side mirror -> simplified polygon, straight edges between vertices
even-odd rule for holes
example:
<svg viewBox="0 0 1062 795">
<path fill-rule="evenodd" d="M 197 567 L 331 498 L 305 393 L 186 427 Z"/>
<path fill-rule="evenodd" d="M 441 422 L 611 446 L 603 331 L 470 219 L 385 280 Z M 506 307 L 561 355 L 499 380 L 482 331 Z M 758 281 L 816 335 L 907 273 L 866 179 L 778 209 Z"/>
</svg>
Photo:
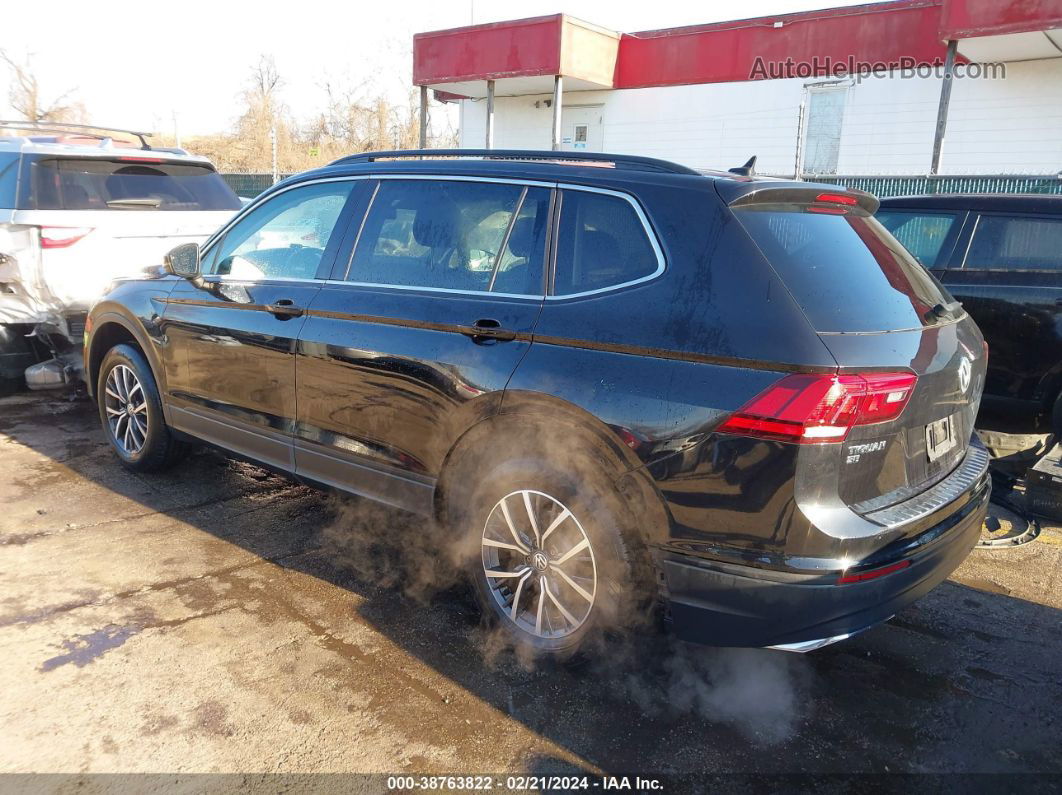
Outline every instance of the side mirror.
<svg viewBox="0 0 1062 795">
<path fill-rule="evenodd" d="M 186 243 L 175 247 L 164 256 L 164 264 L 167 271 L 174 275 L 189 279 L 196 279 L 200 274 L 200 251 L 197 243 Z"/>
</svg>

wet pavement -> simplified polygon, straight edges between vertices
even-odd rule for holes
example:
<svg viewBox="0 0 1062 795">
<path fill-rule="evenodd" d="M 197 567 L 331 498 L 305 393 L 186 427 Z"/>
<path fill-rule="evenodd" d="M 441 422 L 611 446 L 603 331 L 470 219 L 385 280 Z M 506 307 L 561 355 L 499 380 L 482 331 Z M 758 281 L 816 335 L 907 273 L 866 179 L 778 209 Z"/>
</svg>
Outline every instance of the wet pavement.
<svg viewBox="0 0 1062 795">
<path fill-rule="evenodd" d="M 189 772 L 678 773 L 1023 772 L 1062 773 L 1062 530 L 1049 526 L 1035 543 L 1009 550 L 976 550 L 950 581 L 882 627 L 805 657 L 770 651 L 691 649 L 660 637 L 632 652 L 616 649 L 606 663 L 574 667 L 524 667 L 481 630 L 471 598 L 456 586 L 433 594 L 407 593 L 409 566 L 366 566 L 352 557 L 379 553 L 370 543 L 343 544 L 345 534 L 403 539 L 418 528 L 407 516 L 324 495 L 246 464 L 201 451 L 164 475 L 138 476 L 120 469 L 101 435 L 92 404 L 33 394 L 0 399 L 0 726 L 0 772 Z"/>
</svg>

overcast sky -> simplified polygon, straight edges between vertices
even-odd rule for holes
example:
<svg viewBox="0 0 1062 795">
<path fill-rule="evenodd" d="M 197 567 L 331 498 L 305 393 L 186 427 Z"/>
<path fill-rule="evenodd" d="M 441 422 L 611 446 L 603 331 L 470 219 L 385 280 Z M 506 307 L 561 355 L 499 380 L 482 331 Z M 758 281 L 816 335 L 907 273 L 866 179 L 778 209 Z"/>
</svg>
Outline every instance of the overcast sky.
<svg viewBox="0 0 1062 795">
<path fill-rule="evenodd" d="M 173 4 L 87 3 L 82 0 L 50 0 L 46 3 L 5 3 L 0 46 L 18 60 L 30 54 L 47 98 L 73 88 L 95 123 L 172 132 L 175 113 L 183 136 L 227 130 L 237 115 L 238 95 L 260 53 L 272 54 L 285 83 L 283 98 L 298 118 L 309 118 L 322 101 L 324 82 L 375 80 L 388 94 L 399 95 L 411 85 L 411 43 L 414 32 L 563 12 L 618 31 L 634 31 L 857 4 L 848 0 L 766 0 L 637 3 L 612 0 L 373 0 L 367 3 L 282 0 L 184 0 Z M 0 69 L 0 103 L 8 116 L 8 73 Z"/>
</svg>

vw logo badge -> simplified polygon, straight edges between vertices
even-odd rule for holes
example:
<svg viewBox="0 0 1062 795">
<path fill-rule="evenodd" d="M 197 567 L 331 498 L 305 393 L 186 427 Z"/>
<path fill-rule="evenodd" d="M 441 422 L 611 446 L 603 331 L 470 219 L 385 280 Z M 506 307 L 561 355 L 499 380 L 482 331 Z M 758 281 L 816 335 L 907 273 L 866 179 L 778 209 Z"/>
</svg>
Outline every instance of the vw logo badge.
<svg viewBox="0 0 1062 795">
<path fill-rule="evenodd" d="M 963 357 L 960 362 L 959 369 L 959 384 L 962 392 L 964 393 L 969 389 L 972 370 L 971 360 L 969 358 Z"/>
</svg>

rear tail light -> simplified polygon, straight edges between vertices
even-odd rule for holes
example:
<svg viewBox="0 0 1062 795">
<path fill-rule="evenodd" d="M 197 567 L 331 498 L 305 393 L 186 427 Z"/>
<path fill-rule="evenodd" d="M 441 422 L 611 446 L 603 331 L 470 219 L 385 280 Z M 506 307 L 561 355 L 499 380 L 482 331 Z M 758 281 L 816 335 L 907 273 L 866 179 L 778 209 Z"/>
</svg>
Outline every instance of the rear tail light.
<svg viewBox="0 0 1062 795">
<path fill-rule="evenodd" d="M 843 441 L 852 427 L 890 421 L 900 416 L 912 395 L 917 377 L 909 373 L 876 373 L 852 375 L 828 375 L 796 374 L 787 376 L 761 393 L 727 419 L 716 431 L 728 433 L 803 444 L 837 443 Z"/>
<path fill-rule="evenodd" d="M 62 227 L 52 227 L 42 226 L 39 230 L 41 248 L 49 249 L 69 247 L 83 238 L 92 231 L 92 228 Z"/>
</svg>

